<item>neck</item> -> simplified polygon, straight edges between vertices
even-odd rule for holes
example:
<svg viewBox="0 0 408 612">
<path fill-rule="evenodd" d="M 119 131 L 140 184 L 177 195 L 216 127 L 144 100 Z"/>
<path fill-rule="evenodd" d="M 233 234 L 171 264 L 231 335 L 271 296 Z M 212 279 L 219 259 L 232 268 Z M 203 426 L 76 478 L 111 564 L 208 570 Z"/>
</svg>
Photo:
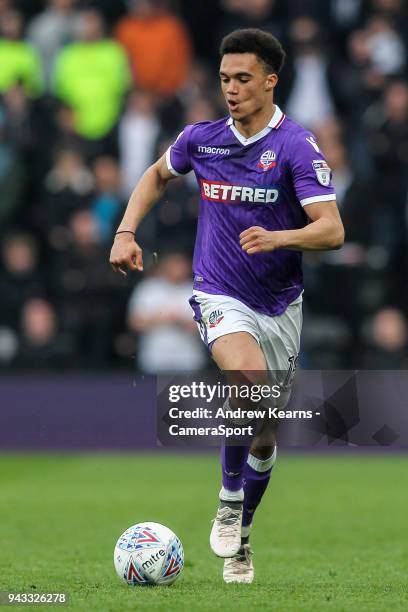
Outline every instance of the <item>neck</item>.
<svg viewBox="0 0 408 612">
<path fill-rule="evenodd" d="M 266 128 L 275 112 L 276 107 L 273 103 L 269 104 L 258 112 L 242 120 L 234 120 L 234 124 L 236 128 L 245 138 L 249 138 Z"/>
</svg>

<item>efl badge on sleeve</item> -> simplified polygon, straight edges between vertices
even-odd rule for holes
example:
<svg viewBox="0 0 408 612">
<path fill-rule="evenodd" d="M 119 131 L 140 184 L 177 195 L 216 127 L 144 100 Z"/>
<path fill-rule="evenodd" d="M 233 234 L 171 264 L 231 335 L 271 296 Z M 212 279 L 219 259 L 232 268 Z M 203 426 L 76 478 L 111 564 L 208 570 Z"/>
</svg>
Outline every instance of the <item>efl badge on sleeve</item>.
<svg viewBox="0 0 408 612">
<path fill-rule="evenodd" d="M 330 185 L 331 175 L 331 170 L 326 161 L 324 160 L 313 160 L 312 164 L 318 181 L 322 186 L 327 187 Z"/>
</svg>

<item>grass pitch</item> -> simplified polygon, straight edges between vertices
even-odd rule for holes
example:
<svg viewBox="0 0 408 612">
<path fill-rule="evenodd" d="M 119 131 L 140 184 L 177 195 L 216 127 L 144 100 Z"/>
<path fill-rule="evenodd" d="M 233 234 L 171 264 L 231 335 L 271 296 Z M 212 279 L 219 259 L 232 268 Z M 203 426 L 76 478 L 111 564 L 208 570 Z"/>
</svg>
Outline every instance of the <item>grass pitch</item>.
<svg viewBox="0 0 408 612">
<path fill-rule="evenodd" d="M 219 469 L 217 456 L 141 455 L 0 455 L 0 590 L 44 592 L 66 591 L 70 593 L 70 606 L 64 609 L 92 612 L 153 611 L 279 610 L 284 611 L 383 611 L 408 609 L 407 509 L 408 505 L 407 473 L 407 456 L 374 455 L 359 457 L 354 455 L 290 456 L 281 453 L 270 486 L 257 513 L 252 540 L 256 577 L 253 585 L 226 585 L 221 581 L 222 561 L 213 556 L 208 545 L 210 521 L 214 514 L 219 486 Z M 116 538 L 131 524 L 146 520 L 164 523 L 178 534 L 184 544 L 186 563 L 180 579 L 171 587 L 133 588 L 121 583 L 114 571 L 112 557 Z M 42 610 L 63 608 L 35 606 Z"/>
</svg>

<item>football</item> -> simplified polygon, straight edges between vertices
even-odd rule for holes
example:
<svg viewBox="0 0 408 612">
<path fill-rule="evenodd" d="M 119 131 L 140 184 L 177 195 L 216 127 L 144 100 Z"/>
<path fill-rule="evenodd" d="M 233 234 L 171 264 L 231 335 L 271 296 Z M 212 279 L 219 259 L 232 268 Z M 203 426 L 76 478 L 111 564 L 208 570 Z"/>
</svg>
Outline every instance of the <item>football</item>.
<svg viewBox="0 0 408 612">
<path fill-rule="evenodd" d="M 146 522 L 136 524 L 130 527 L 119 537 L 114 550 L 114 563 L 117 574 L 123 581 L 132 586 L 163 585 L 170 585 L 177 579 L 181 572 L 184 564 L 184 552 L 181 542 L 174 532 L 165 526 L 155 522 Z"/>
</svg>

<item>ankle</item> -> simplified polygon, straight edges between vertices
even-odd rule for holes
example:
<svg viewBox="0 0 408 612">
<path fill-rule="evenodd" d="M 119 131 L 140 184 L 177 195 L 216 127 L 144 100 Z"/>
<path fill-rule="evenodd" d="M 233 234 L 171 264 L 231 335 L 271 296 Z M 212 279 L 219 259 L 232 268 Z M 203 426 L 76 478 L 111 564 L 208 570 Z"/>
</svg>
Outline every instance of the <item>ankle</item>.
<svg viewBox="0 0 408 612">
<path fill-rule="evenodd" d="M 242 504 L 244 499 L 244 493 L 243 488 L 233 491 L 226 489 L 223 485 L 219 493 L 219 499 L 223 502 L 237 502 Z"/>
</svg>

